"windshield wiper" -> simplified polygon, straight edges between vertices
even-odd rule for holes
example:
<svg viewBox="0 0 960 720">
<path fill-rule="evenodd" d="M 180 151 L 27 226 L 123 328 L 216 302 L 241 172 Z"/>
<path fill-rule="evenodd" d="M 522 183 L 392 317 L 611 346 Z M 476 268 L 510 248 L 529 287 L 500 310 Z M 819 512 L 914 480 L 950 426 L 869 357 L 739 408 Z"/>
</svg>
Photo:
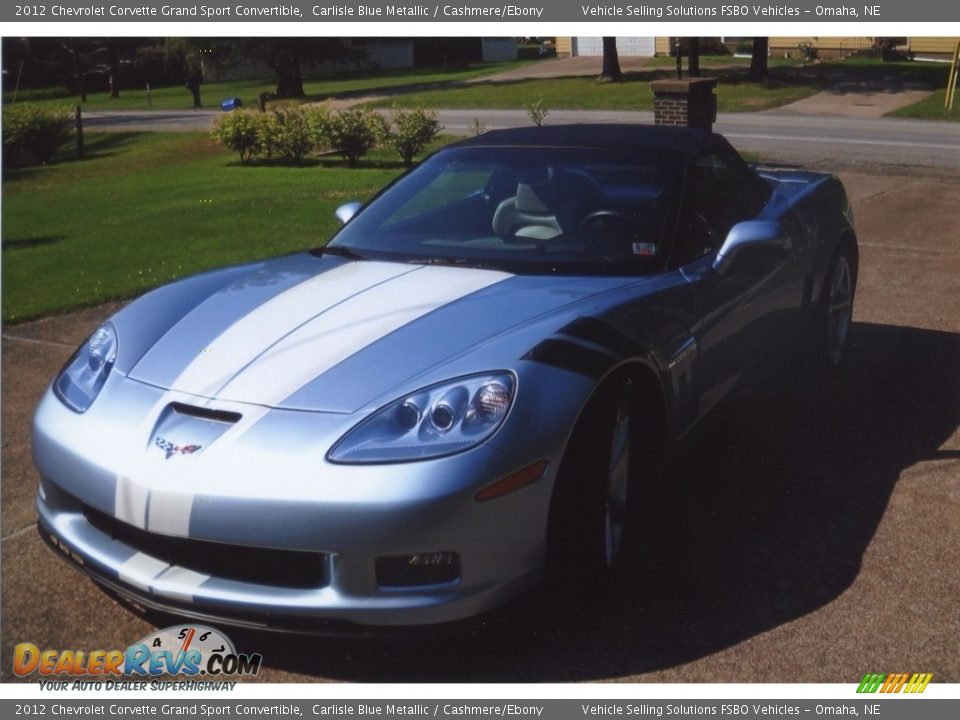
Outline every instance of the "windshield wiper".
<svg viewBox="0 0 960 720">
<path fill-rule="evenodd" d="M 311 254 L 316 256 L 327 255 L 332 255 L 349 259 L 364 261 L 369 259 L 366 256 L 350 248 L 342 246 L 334 246 L 328 245 L 323 247 L 311 250 Z"/>
</svg>

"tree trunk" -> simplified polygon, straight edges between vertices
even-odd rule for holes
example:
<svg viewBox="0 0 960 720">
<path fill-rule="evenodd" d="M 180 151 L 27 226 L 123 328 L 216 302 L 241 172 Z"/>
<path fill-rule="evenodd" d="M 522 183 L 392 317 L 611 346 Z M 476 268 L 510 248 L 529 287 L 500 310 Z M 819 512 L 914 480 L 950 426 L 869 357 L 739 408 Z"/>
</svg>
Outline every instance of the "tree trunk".
<svg viewBox="0 0 960 720">
<path fill-rule="evenodd" d="M 87 103 L 87 95 L 84 80 L 85 80 L 82 60 L 80 51 L 76 39 L 71 43 L 71 47 L 75 68 L 75 74 L 77 82 L 78 92 L 82 103 Z"/>
<path fill-rule="evenodd" d="M 749 74 L 750 79 L 755 80 L 761 80 L 766 78 L 768 74 L 768 61 L 769 37 L 754 37 L 751 62 Z"/>
<path fill-rule="evenodd" d="M 283 97 L 301 98 L 305 97 L 301 72 L 299 52 L 291 52 L 278 59 L 275 69 L 278 77 L 277 95 Z"/>
<path fill-rule="evenodd" d="M 109 69 L 109 97 L 112 99 L 119 98 L 119 58 L 114 39 L 107 44 L 107 57 Z"/>
<path fill-rule="evenodd" d="M 688 73 L 690 77 L 700 77 L 700 64 L 699 60 L 700 52 L 700 37 L 691 37 L 689 40 L 689 48 Z"/>
<path fill-rule="evenodd" d="M 622 81 L 623 75 L 620 67 L 618 54 L 615 37 L 603 37 L 603 62 L 602 66 L 601 79 L 616 82 Z"/>
<path fill-rule="evenodd" d="M 194 109 L 198 109 L 202 107 L 201 101 L 200 80 L 197 76 L 191 76 L 186 80 L 186 85 L 192 95 Z"/>
</svg>

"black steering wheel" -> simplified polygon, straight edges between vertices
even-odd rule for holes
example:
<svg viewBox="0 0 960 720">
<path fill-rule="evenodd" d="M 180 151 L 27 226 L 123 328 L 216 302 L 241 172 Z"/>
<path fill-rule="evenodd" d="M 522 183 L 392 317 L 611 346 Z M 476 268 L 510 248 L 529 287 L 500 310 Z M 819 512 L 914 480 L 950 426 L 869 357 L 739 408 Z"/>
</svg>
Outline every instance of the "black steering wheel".
<svg viewBox="0 0 960 720">
<path fill-rule="evenodd" d="M 611 221 L 616 225 L 621 225 L 625 228 L 629 228 L 633 221 L 631 215 L 623 211 L 611 209 L 599 209 L 591 212 L 578 221 L 577 227 L 579 231 L 597 224 L 598 226 Z"/>
</svg>

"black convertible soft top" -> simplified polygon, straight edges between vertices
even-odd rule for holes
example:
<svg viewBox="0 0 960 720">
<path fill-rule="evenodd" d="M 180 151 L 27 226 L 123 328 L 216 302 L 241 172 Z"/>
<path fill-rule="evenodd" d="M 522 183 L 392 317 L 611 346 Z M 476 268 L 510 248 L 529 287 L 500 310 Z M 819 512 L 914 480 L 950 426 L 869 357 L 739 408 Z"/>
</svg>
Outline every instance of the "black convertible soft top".
<svg viewBox="0 0 960 720">
<path fill-rule="evenodd" d="M 564 125 L 533 126 L 521 128 L 490 131 L 457 143 L 454 147 L 467 147 L 498 146 L 607 148 L 628 150 L 641 149 L 652 149 L 687 155 L 697 154 L 704 150 L 717 147 L 730 148 L 728 142 L 720 135 L 704 130 L 688 128 L 634 124 L 570 124 Z"/>
</svg>

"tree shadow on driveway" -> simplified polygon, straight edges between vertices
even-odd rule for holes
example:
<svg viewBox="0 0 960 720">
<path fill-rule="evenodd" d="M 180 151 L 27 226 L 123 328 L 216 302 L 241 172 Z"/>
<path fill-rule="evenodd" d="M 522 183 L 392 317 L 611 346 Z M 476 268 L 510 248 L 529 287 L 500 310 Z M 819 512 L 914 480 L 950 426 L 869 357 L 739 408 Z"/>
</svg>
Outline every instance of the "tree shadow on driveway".
<svg viewBox="0 0 960 720">
<path fill-rule="evenodd" d="M 837 597 L 854 581 L 902 470 L 916 463 L 954 454 L 939 449 L 960 421 L 960 335 L 914 328 L 862 323 L 853 326 L 847 376 L 810 391 L 810 381 L 798 378 L 795 365 L 784 365 L 748 394 L 736 400 L 683 445 L 673 466 L 659 486 L 646 489 L 644 520 L 627 569 L 610 590 L 572 602 L 540 592 L 503 611 L 441 633 L 412 640 L 367 640 L 293 637 L 254 632 L 230 632 L 243 652 L 261 652 L 268 667 L 352 681 L 421 682 L 558 682 L 615 678 L 668 668 L 710 655 L 817 610 Z"/>
</svg>

